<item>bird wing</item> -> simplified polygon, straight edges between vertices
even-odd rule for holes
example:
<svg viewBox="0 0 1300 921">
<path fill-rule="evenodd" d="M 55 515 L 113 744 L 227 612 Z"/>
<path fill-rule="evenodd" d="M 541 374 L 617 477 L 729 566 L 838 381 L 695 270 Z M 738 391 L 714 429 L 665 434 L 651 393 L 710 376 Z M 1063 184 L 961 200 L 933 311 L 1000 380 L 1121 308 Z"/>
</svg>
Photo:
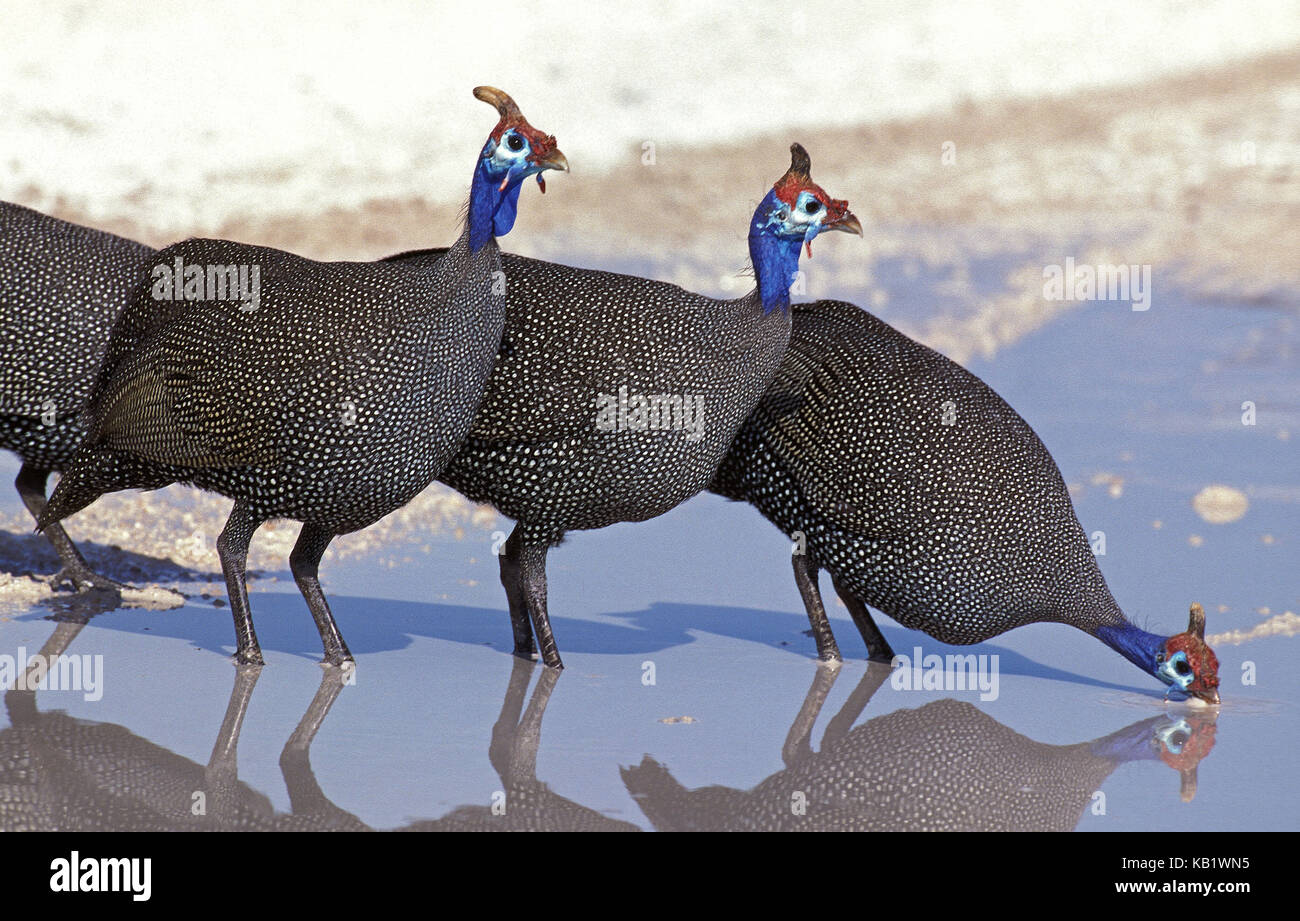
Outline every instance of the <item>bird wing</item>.
<svg viewBox="0 0 1300 921">
<path fill-rule="evenodd" d="M 250 306 L 221 300 L 172 301 L 155 297 L 151 286 L 141 287 L 117 324 L 91 408 L 91 441 L 161 463 L 194 469 L 275 465 L 336 422 L 348 401 L 368 392 L 372 402 L 393 406 L 412 402 L 411 383 L 376 371 L 392 363 L 385 349 L 413 346 L 426 331 L 421 312 L 445 309 L 448 287 L 441 275 L 384 263 L 319 263 L 276 250 L 214 240 L 189 240 L 158 253 L 161 265 L 177 260 L 186 265 L 253 265 L 259 270 L 259 303 Z M 445 370 L 416 385 L 446 392 Z M 427 342 L 436 352 L 448 348 Z"/>
<path fill-rule="evenodd" d="M 230 379 L 227 368 L 193 358 L 167 348 L 178 337 L 165 335 L 150 339 L 145 352 L 122 367 L 100 399 L 97 425 L 91 436 L 92 442 L 124 451 L 155 462 L 194 468 L 214 468 L 273 464 L 279 456 L 264 424 L 265 412 L 254 412 L 222 397 L 239 391 L 240 382 Z"/>
</svg>

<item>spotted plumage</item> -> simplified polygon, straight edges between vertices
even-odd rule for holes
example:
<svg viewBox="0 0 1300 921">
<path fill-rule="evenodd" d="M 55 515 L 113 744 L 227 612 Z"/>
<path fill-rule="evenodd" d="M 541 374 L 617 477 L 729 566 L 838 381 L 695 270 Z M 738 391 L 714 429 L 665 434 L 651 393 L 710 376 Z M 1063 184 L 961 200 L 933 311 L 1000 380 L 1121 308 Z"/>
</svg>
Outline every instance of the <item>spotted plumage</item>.
<svg viewBox="0 0 1300 921">
<path fill-rule="evenodd" d="M 873 657 L 887 662 L 892 654 L 866 606 L 947 643 L 971 644 L 1026 624 L 1047 621 L 1069 624 L 1091 633 L 1173 688 L 1217 701 L 1217 662 L 1203 640 L 1204 618 L 1195 605 L 1189 631 L 1166 640 L 1129 623 L 1109 591 L 1054 460 L 1028 424 L 979 378 L 850 303 L 820 301 L 795 307 L 790 347 L 773 383 L 737 437 L 710 488 L 729 498 L 749 502 L 788 536 L 800 535 L 794 570 L 823 659 L 839 658 L 815 582 L 820 568 L 830 572 Z"/>
<path fill-rule="evenodd" d="M 750 250 L 760 288 L 737 300 L 714 300 L 659 281 L 504 255 L 508 308 L 503 348 L 468 440 L 439 478 L 475 501 L 489 503 L 518 522 L 501 555 L 501 575 L 510 606 L 517 655 L 531 656 L 537 647 L 547 666 L 562 667 L 546 611 L 545 555 L 568 532 L 648 519 L 668 511 L 705 488 L 739 427 L 778 368 L 789 334 L 789 289 L 802 246 L 824 229 L 861 231 L 856 218 L 810 180 L 807 153 L 794 144 L 791 169 L 778 183 L 785 197 L 770 192 L 756 212 L 750 231 Z M 398 259 L 438 258 L 413 253 Z"/>
<path fill-rule="evenodd" d="M 466 229 L 443 257 L 417 268 L 390 263 L 321 263 L 272 249 L 216 240 L 192 240 L 163 249 L 114 330 L 89 407 L 88 437 L 52 496 L 42 525 L 67 517 L 108 491 L 184 482 L 231 497 L 235 508 L 217 544 L 234 612 L 239 662 L 261 662 L 244 586 L 244 564 L 251 533 L 267 519 L 288 518 L 304 522 L 290 565 L 321 633 L 327 662 L 339 664 L 352 660 L 318 584 L 318 563 L 332 537 L 365 527 L 417 496 L 443 468 L 469 429 L 500 342 L 505 309 L 495 235 L 509 231 L 521 182 L 528 176 L 567 165 L 551 139 L 529 126 L 507 95 L 489 87 L 474 93 L 497 107 L 502 119 L 476 163 Z M 214 297 L 214 280 L 232 265 L 259 279 L 254 297 Z M 184 278 L 184 300 L 174 299 L 177 272 Z M 190 282 L 203 297 L 189 298 Z"/>
<path fill-rule="evenodd" d="M 23 461 L 15 486 L 34 519 L 40 517 L 46 506 L 45 486 L 51 472 L 65 470 L 86 433 L 80 416 L 90 394 L 112 325 L 130 297 L 137 278 L 154 253 L 151 248 L 115 235 L 66 222 L 14 204 L 0 202 L 0 447 L 16 453 Z M 56 585 L 115 590 L 111 583 L 91 571 L 60 525 L 53 525 L 44 532 L 60 556 L 62 568 L 53 581 Z"/>
</svg>

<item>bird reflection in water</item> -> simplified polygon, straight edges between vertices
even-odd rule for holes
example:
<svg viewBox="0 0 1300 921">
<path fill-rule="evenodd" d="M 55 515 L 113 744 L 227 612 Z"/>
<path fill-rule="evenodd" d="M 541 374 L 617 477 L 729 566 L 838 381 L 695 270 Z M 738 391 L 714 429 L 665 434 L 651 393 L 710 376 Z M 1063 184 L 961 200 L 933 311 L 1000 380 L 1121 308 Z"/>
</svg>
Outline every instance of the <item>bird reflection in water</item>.
<svg viewBox="0 0 1300 921">
<path fill-rule="evenodd" d="M 238 779 L 236 746 L 262 666 L 238 666 L 229 703 L 207 765 L 198 764 L 135 734 L 123 726 L 74 718 L 60 711 L 40 712 L 34 690 L 7 690 L 4 703 L 11 726 L 0 730 L 0 831 L 40 830 L 193 831 L 373 831 L 355 815 L 336 806 L 319 786 L 310 762 L 310 746 L 347 681 L 347 671 L 324 665 L 320 687 L 279 756 L 291 807 L 288 813 L 277 812 L 268 798 Z M 542 718 L 560 673 L 515 659 L 500 715 L 493 729 L 489 758 L 499 777 L 503 798 L 496 805 L 460 806 L 439 819 L 414 821 L 398 831 L 508 830 L 639 830 L 631 823 L 618 821 L 556 794 L 535 777 Z M 41 657 L 62 655 L 85 626 L 86 618 L 60 622 L 40 652 Z M 532 675 L 541 672 L 526 710 L 524 705 Z"/>
<path fill-rule="evenodd" d="M 784 769 L 747 791 L 718 786 L 687 791 L 653 758 L 621 771 L 626 787 L 655 829 L 774 830 L 1072 830 L 1114 768 L 1129 761 L 1160 760 L 1179 772 L 1184 802 L 1195 796 L 1197 767 L 1214 745 L 1216 711 L 1150 717 L 1094 741 L 1062 746 L 1039 743 L 1005 727 L 971 704 L 947 698 L 854 724 L 891 669 L 872 662 L 841 710 L 829 721 L 819 751 L 812 751 L 811 733 L 840 670 L 820 667 L 783 745 Z M 37 710 L 35 690 L 8 690 L 4 696 L 10 726 L 0 731 L 0 830 L 138 830 L 371 831 L 360 818 L 336 806 L 320 788 L 310 763 L 310 746 L 345 684 L 347 671 L 325 666 L 320 686 L 279 758 L 291 806 L 289 813 L 277 812 L 267 797 L 237 779 L 237 744 L 261 667 L 238 667 L 229 703 L 207 765 L 198 764 L 118 726 Z M 637 830 L 635 826 L 558 795 L 535 776 L 543 716 L 561 673 L 516 658 L 487 754 L 501 784 L 496 802 L 456 807 L 439 819 L 413 821 L 398 831 L 527 830 Z M 61 655 L 85 626 L 85 619 L 58 623 L 41 656 Z"/>
<path fill-rule="evenodd" d="M 1108 776 L 1122 763 L 1158 759 L 1179 772 L 1182 799 L 1189 802 L 1195 794 L 1197 766 L 1214 745 L 1216 712 L 1152 716 L 1094 741 L 1062 746 L 1040 743 L 1012 731 L 971 704 L 950 698 L 876 717 L 854 728 L 853 724 L 891 670 L 887 665 L 873 662 L 840 712 L 829 722 L 819 752 L 811 750 L 811 730 L 840 670 L 820 667 L 782 750 L 786 767 L 747 791 L 718 786 L 687 790 L 660 764 L 647 755 L 638 766 L 621 769 L 625 786 L 656 830 L 1073 830 Z"/>
</svg>

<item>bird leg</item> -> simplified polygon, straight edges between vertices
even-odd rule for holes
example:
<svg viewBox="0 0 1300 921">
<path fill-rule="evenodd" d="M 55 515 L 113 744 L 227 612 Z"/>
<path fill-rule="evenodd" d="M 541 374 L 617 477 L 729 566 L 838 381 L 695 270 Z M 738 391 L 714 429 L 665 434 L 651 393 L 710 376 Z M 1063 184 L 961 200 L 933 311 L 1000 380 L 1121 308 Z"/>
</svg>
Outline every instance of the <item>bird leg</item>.
<svg viewBox="0 0 1300 921">
<path fill-rule="evenodd" d="M 828 662 L 840 662 L 842 659 L 828 621 L 817 582 L 819 569 L 806 554 L 800 553 L 792 556 L 795 581 L 804 602 L 816 644 L 819 659 Z"/>
<path fill-rule="evenodd" d="M 45 528 L 43 533 L 58 554 L 62 565 L 51 581 L 53 586 L 71 585 L 75 591 L 97 590 L 117 593 L 120 600 L 120 591 L 123 586 L 96 573 L 91 569 L 73 543 L 60 523 L 52 523 Z M 33 517 L 39 520 L 47 507 L 46 484 L 51 471 L 25 462 L 22 466 L 15 481 L 15 486 L 23 502 Z"/>
<path fill-rule="evenodd" d="M 848 609 L 867 647 L 869 660 L 884 663 L 891 663 L 895 655 L 889 644 L 875 623 L 866 605 L 835 577 L 833 583 L 837 593 Z"/>
<path fill-rule="evenodd" d="M 549 668 L 562 669 L 563 665 L 556 646 L 547 609 L 547 589 L 545 567 L 548 544 L 521 540 L 519 556 L 520 580 L 523 593 L 532 622 L 542 662 Z"/>
<path fill-rule="evenodd" d="M 521 583 L 520 564 L 520 548 L 522 539 L 517 526 L 503 548 L 504 552 L 499 555 L 500 579 L 506 592 L 514 638 L 514 655 L 531 661 L 537 657 L 532 628 L 529 619 L 528 608 Z"/>
<path fill-rule="evenodd" d="M 216 544 L 226 581 L 237 640 L 236 663 L 242 665 L 263 665 L 264 661 L 252 622 L 245 579 L 246 559 L 252 535 L 262 522 L 253 515 L 245 503 L 237 501 Z"/>
<path fill-rule="evenodd" d="M 338 629 L 319 583 L 318 575 L 319 563 L 334 534 L 323 530 L 309 523 L 304 523 L 296 543 L 290 555 L 290 568 L 296 583 L 305 599 L 320 634 L 324 650 L 324 664 L 339 666 L 355 662 Z"/>
</svg>

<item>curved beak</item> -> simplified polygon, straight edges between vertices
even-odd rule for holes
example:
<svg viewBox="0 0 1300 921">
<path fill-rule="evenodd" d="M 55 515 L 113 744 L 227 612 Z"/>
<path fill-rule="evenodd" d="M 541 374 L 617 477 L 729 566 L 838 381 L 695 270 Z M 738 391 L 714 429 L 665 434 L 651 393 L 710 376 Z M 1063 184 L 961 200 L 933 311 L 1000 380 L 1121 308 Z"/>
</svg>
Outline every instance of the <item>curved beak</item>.
<svg viewBox="0 0 1300 921">
<path fill-rule="evenodd" d="M 851 212 L 846 212 L 842 217 L 827 223 L 823 226 L 822 230 L 831 230 L 855 233 L 860 236 L 864 236 L 862 225 L 857 217 Z"/>
<path fill-rule="evenodd" d="M 1220 697 L 1217 688 L 1204 691 L 1195 691 L 1191 692 L 1192 695 L 1204 701 L 1209 704 L 1217 706 L 1220 704 Z"/>
<path fill-rule="evenodd" d="M 560 150 L 556 148 L 545 155 L 535 160 L 531 161 L 533 165 L 544 170 L 548 169 L 565 171 L 569 171 L 569 165 L 567 159 Z"/>
</svg>

